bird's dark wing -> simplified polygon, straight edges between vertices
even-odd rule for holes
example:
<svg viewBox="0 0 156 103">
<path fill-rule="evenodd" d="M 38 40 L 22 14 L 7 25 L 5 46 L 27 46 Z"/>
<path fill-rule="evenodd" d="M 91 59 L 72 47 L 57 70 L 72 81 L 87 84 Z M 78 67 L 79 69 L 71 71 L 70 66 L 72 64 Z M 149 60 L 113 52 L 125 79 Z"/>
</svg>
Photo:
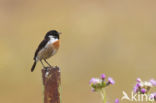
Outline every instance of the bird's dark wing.
<svg viewBox="0 0 156 103">
<path fill-rule="evenodd" d="M 39 45 L 36 51 L 34 56 L 34 60 L 35 60 L 37 56 L 39 51 L 43 48 L 44 48 L 48 41 L 48 39 L 44 39 Z"/>
</svg>

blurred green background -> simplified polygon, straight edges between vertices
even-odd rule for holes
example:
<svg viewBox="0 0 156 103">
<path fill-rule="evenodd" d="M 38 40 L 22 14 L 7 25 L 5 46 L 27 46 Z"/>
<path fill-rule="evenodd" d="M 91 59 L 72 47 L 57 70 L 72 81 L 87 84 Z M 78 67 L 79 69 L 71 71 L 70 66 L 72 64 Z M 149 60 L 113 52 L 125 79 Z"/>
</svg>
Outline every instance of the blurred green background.
<svg viewBox="0 0 156 103">
<path fill-rule="evenodd" d="M 53 65 L 57 65 L 61 68 L 62 90 L 62 103 L 100 103 L 101 101 L 100 95 L 91 92 L 88 84 L 91 77 L 97 77 L 102 73 L 115 78 L 116 84 L 107 88 L 107 95 L 108 101 L 113 102 L 116 97 L 121 98 L 123 89 L 130 94 L 137 77 L 140 77 L 145 80 L 152 78 L 150 77 L 156 78 L 156 5 L 156 0 L 76 0 L 45 0 L 47 1 L 39 0 L 0 0 L 0 50 L 1 54 L 0 65 L 0 103 L 43 103 L 43 89 L 41 75 L 41 70 L 42 66 L 39 62 L 35 71 L 31 74 L 30 69 L 33 63 L 33 59 L 34 53 L 38 45 L 43 38 L 46 32 L 52 29 L 55 29 L 62 32 L 61 39 L 61 46 L 58 52 L 55 56 L 48 60 Z M 122 101 L 124 102 L 129 103 L 126 101 Z"/>
</svg>

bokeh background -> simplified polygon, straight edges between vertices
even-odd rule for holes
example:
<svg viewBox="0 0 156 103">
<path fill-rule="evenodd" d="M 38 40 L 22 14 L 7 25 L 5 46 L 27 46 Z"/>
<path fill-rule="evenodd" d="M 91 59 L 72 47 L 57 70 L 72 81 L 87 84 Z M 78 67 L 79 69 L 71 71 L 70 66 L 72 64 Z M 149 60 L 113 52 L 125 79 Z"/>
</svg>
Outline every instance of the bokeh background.
<svg viewBox="0 0 156 103">
<path fill-rule="evenodd" d="M 89 85 L 90 78 L 99 76 L 103 73 L 114 78 L 116 82 L 116 84 L 107 88 L 107 97 L 109 102 L 113 103 L 115 98 L 121 98 L 123 89 L 130 94 L 135 83 L 136 78 L 140 77 L 144 80 L 148 80 L 151 78 L 156 78 L 156 4 L 156 0 L 61 0 L 63 1 L 55 0 L 0 0 L 0 75 L 0 103 L 43 103 L 43 89 L 41 75 L 41 70 L 42 66 L 39 62 L 35 71 L 31 74 L 30 69 L 33 63 L 33 59 L 34 53 L 38 45 L 43 38 L 46 32 L 52 29 L 55 29 L 62 32 L 61 39 L 61 46 L 58 53 L 48 61 L 53 65 L 57 65 L 61 68 L 62 90 L 62 103 L 101 103 L 101 98 L 99 94 L 91 92 Z M 123 101 L 120 103 L 128 103 L 128 101 Z"/>
</svg>

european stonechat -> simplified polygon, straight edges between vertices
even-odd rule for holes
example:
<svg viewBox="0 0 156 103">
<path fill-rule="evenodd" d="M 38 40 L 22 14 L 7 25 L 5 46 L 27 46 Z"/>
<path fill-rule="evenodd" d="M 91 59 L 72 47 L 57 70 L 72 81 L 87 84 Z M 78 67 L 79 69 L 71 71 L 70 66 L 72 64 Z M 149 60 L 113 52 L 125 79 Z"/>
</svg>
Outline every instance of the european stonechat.
<svg viewBox="0 0 156 103">
<path fill-rule="evenodd" d="M 43 67 L 45 67 L 42 61 L 43 59 L 51 68 L 51 65 L 45 60 L 47 59 L 54 55 L 58 50 L 59 48 L 59 44 L 60 46 L 59 41 L 60 37 L 59 37 L 61 33 L 59 33 L 59 32 L 55 30 L 50 30 L 52 31 L 47 32 L 44 38 L 40 44 L 39 45 L 36 51 L 33 60 L 34 58 L 34 63 L 31 69 L 31 72 L 33 72 L 38 61 L 40 61 Z"/>
</svg>

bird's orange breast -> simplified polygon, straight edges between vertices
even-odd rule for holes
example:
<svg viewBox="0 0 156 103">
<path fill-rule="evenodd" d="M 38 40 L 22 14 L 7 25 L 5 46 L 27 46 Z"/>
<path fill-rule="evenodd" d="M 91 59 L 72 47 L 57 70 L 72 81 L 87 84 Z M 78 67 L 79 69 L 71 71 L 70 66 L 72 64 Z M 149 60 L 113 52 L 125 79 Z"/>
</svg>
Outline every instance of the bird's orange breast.
<svg viewBox="0 0 156 103">
<path fill-rule="evenodd" d="M 53 43 L 54 48 L 57 49 L 58 49 L 60 44 L 59 40 L 57 40 L 57 41 Z"/>
</svg>

